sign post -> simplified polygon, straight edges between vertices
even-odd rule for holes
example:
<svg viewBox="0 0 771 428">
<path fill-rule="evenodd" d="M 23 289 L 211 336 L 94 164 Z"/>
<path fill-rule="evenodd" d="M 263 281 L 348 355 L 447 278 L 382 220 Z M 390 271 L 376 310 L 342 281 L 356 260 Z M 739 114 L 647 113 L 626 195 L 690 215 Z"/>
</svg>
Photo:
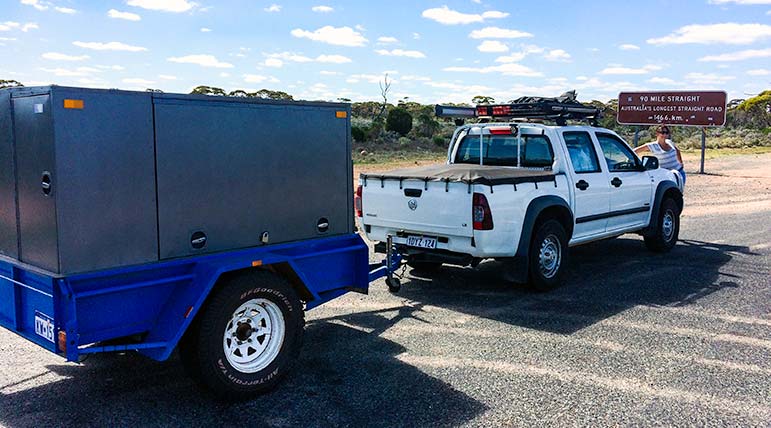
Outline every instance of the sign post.
<svg viewBox="0 0 771 428">
<path fill-rule="evenodd" d="M 664 91 L 660 92 L 623 92 L 619 94 L 619 100 L 617 119 L 618 124 L 633 125 L 655 125 L 664 124 L 670 126 L 693 126 L 702 128 L 700 173 L 704 173 L 704 161 L 706 146 L 706 134 L 705 127 L 716 127 L 725 125 L 727 93 L 723 91 Z"/>
</svg>

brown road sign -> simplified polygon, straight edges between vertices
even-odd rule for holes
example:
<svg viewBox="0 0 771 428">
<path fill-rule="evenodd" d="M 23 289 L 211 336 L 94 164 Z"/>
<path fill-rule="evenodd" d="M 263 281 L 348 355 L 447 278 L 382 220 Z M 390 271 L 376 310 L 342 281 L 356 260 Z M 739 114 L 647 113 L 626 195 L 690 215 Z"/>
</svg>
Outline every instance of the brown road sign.
<svg viewBox="0 0 771 428">
<path fill-rule="evenodd" d="M 675 91 L 671 92 L 623 92 L 619 94 L 619 103 L 617 119 L 618 123 L 623 124 L 645 125 L 662 124 L 685 126 L 721 126 L 725 125 L 727 94 L 723 91 Z"/>
</svg>

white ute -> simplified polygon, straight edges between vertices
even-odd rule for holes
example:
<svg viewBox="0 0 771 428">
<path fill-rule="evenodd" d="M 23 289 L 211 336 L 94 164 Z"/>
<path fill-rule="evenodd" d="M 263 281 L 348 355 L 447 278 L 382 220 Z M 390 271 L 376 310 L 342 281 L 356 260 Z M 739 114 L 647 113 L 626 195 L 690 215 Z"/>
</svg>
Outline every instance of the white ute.
<svg viewBox="0 0 771 428">
<path fill-rule="evenodd" d="M 657 158 L 646 156 L 640 160 L 623 139 L 611 130 L 590 126 L 550 126 L 528 122 L 471 123 L 458 127 L 451 141 L 446 164 L 361 175 L 356 196 L 356 212 L 367 239 L 385 243 L 389 237 L 413 268 L 427 270 L 438 269 L 443 263 L 476 266 L 481 260 L 493 258 L 507 262 L 506 277 L 513 281 L 528 282 L 538 290 L 550 290 L 560 283 L 567 263 L 568 247 L 633 232 L 642 234 L 647 247 L 654 251 L 667 251 L 675 245 L 679 231 L 679 216 L 683 206 L 682 191 L 679 176 L 672 171 L 659 169 Z"/>
</svg>

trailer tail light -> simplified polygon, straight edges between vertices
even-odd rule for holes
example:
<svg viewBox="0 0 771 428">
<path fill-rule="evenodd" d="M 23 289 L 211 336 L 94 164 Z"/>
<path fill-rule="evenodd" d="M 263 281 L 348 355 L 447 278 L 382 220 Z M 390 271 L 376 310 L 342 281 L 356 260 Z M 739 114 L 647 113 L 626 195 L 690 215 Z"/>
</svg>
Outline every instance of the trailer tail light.
<svg viewBox="0 0 771 428">
<path fill-rule="evenodd" d="M 485 195 L 480 193 L 473 193 L 473 200 L 472 210 L 473 222 L 473 230 L 493 230 L 493 222 L 492 213 Z"/>
<path fill-rule="evenodd" d="M 363 190 L 361 185 L 360 184 L 357 188 L 354 199 L 354 204 L 355 212 L 357 217 L 363 217 L 363 209 L 362 198 Z"/>
<path fill-rule="evenodd" d="M 61 330 L 58 333 L 58 347 L 61 352 L 66 354 L 67 342 L 67 336 L 65 331 Z"/>
</svg>

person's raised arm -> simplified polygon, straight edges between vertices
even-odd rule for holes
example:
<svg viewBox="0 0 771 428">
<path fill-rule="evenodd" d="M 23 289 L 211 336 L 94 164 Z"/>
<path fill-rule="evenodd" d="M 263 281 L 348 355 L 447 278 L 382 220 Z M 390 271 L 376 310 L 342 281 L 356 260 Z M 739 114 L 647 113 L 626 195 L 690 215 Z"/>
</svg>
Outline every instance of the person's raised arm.
<svg viewBox="0 0 771 428">
<path fill-rule="evenodd" d="M 639 156 L 641 157 L 646 153 L 651 152 L 647 145 L 644 145 L 634 148 L 634 152 Z"/>
</svg>

